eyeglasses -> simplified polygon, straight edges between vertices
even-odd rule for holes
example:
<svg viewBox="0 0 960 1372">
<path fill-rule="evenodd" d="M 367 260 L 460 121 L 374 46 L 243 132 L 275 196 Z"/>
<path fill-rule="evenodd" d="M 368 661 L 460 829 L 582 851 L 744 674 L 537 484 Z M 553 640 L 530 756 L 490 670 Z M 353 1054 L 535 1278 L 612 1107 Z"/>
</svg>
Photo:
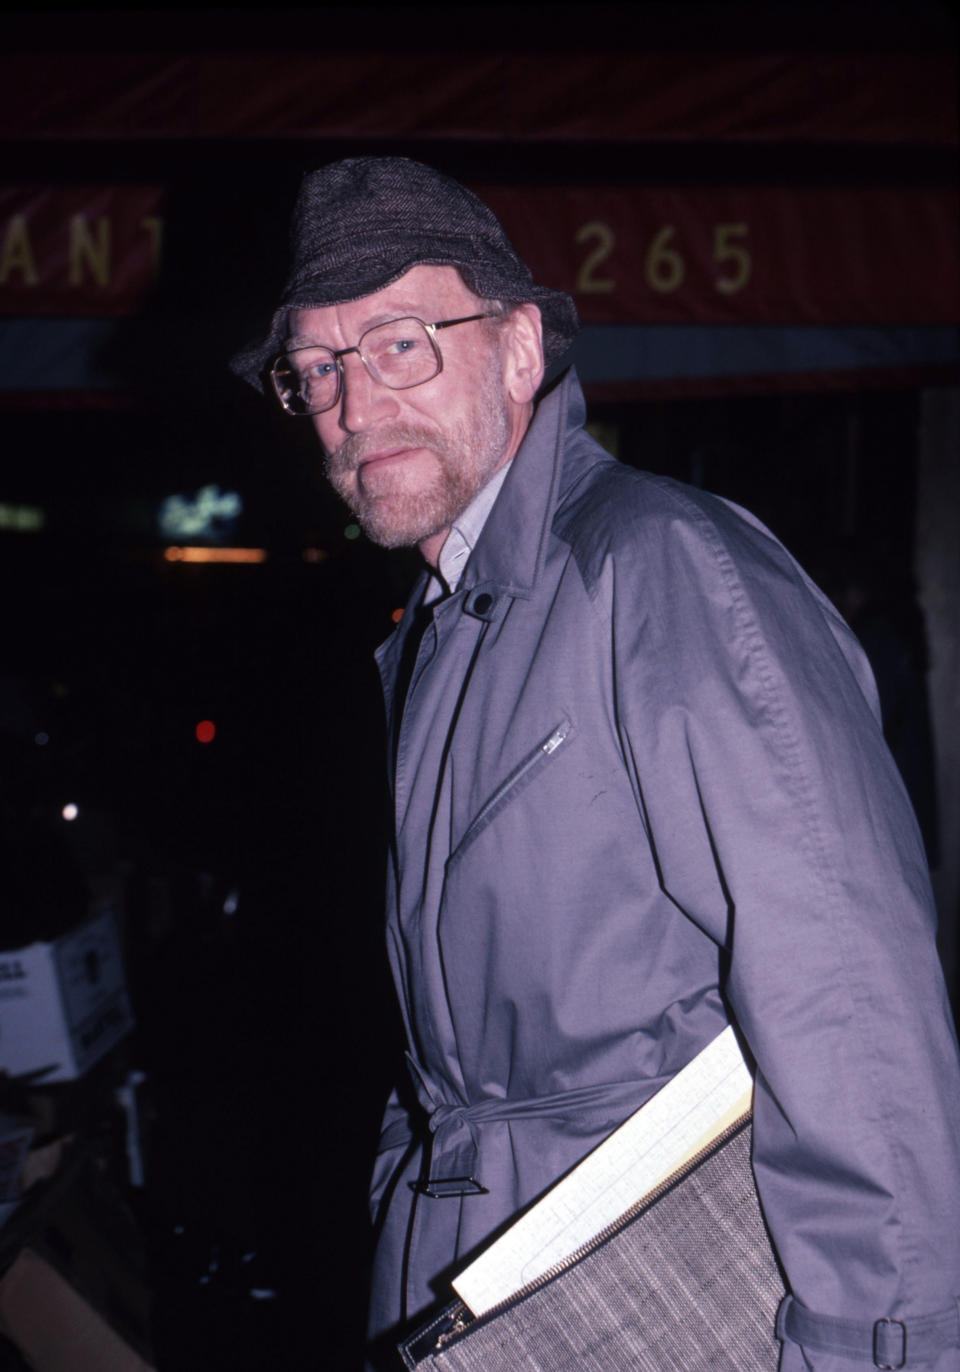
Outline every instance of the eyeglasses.
<svg viewBox="0 0 960 1372">
<path fill-rule="evenodd" d="M 272 384 L 283 409 L 291 415 L 300 416 L 319 414 L 332 409 L 340 399 L 343 383 L 343 357 L 356 352 L 370 376 L 377 382 L 393 390 L 410 389 L 430 381 L 442 371 L 443 361 L 436 335 L 438 331 L 458 325 L 499 316 L 500 310 L 431 323 L 409 316 L 373 326 L 364 332 L 355 346 L 340 350 L 314 345 L 293 349 L 276 359 L 270 371 Z"/>
</svg>

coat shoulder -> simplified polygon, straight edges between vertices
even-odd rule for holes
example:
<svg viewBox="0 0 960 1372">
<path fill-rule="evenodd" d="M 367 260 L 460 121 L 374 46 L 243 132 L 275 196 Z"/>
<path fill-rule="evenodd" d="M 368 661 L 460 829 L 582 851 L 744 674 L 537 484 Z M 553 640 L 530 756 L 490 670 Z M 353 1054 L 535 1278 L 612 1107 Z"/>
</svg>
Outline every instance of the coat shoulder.
<svg viewBox="0 0 960 1372">
<path fill-rule="evenodd" d="M 714 563 L 717 559 L 752 562 L 759 556 L 792 564 L 792 560 L 769 530 L 753 516 L 724 499 L 671 478 L 635 469 L 596 449 L 564 487 L 553 522 L 554 535 L 569 546 L 587 580 L 595 580 L 611 558 L 619 566 L 663 565 L 677 557 L 692 556 L 699 562 Z"/>
<path fill-rule="evenodd" d="M 720 643 L 762 643 L 788 660 L 799 642 L 819 661 L 837 645 L 876 715 L 876 693 L 869 667 L 860 646 L 834 606 L 769 529 L 751 513 L 725 499 L 672 479 L 631 468 L 602 453 L 591 463 L 584 463 L 578 480 L 568 482 L 556 511 L 552 532 L 575 562 L 590 599 L 611 615 L 616 604 L 627 604 L 633 622 L 657 626 L 663 642 L 676 644 L 676 625 L 682 623 L 688 636 Z"/>
</svg>

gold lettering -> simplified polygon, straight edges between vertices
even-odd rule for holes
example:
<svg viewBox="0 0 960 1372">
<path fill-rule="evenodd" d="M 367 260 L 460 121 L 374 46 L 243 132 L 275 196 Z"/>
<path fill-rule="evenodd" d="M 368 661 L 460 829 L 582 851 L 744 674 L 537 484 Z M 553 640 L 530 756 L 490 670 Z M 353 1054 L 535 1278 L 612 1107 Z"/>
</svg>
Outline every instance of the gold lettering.
<svg viewBox="0 0 960 1372">
<path fill-rule="evenodd" d="M 608 225 L 600 221 L 592 221 L 581 226 L 576 232 L 575 241 L 579 244 L 586 243 L 592 239 L 596 241 L 596 245 L 583 262 L 577 277 L 576 290 L 581 293 L 612 293 L 616 286 L 612 279 L 594 276 L 596 270 L 609 256 L 614 246 L 615 238 L 613 231 Z"/>
<path fill-rule="evenodd" d="M 678 289 L 685 279 L 685 263 L 679 252 L 669 244 L 675 233 L 674 226 L 666 225 L 655 236 L 646 255 L 644 265 L 644 275 L 647 285 L 659 293 L 670 293 Z"/>
<path fill-rule="evenodd" d="M 29 227 L 25 215 L 19 214 L 10 218 L 0 257 L 0 285 L 6 284 L 12 272 L 22 273 L 23 284 L 32 286 L 37 284 L 38 276 L 29 235 Z"/>
<path fill-rule="evenodd" d="M 140 226 L 150 237 L 151 268 L 154 276 L 158 275 L 160 266 L 163 243 L 164 221 L 162 217 L 151 215 L 141 217 Z"/>
<path fill-rule="evenodd" d="M 107 287 L 110 281 L 111 229 L 109 218 L 101 215 L 97 220 L 96 239 L 92 236 L 85 214 L 75 214 L 70 219 L 69 285 L 78 287 L 83 285 L 85 269 L 89 271 L 97 285 Z"/>
<path fill-rule="evenodd" d="M 734 240 L 748 236 L 748 226 L 744 221 L 735 223 L 719 223 L 714 226 L 714 258 L 717 263 L 728 263 L 733 268 L 729 275 L 717 275 L 714 285 L 717 291 L 724 294 L 733 294 L 742 289 L 750 279 L 752 268 L 751 256 L 745 245 Z"/>
</svg>

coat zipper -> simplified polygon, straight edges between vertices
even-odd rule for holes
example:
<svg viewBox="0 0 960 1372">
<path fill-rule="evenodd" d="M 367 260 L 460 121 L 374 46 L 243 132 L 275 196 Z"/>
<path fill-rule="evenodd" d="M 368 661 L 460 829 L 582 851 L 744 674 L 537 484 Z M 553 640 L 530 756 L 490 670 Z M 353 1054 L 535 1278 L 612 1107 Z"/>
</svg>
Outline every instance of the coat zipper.
<svg viewBox="0 0 960 1372">
<path fill-rule="evenodd" d="M 451 855 L 453 860 L 466 849 L 481 830 L 490 822 L 506 799 L 518 788 L 530 772 L 545 758 L 552 756 L 568 737 L 572 727 L 568 719 L 564 718 L 541 744 L 519 764 L 517 768 L 501 785 L 474 819 Z"/>
</svg>

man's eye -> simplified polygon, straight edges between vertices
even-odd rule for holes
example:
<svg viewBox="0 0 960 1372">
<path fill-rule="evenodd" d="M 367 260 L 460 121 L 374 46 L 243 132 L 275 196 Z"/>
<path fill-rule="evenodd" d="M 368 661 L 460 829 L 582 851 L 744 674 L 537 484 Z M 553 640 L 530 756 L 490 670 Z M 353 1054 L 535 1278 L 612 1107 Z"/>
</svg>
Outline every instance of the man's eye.
<svg viewBox="0 0 960 1372">
<path fill-rule="evenodd" d="M 410 353 L 418 346 L 418 339 L 411 337 L 403 337 L 392 340 L 387 346 L 386 351 L 388 355 L 398 356 Z"/>
<path fill-rule="evenodd" d="M 306 373 L 307 379 L 324 379 L 330 376 L 336 369 L 336 365 L 333 361 L 325 360 L 316 363 L 310 366 Z"/>
</svg>

